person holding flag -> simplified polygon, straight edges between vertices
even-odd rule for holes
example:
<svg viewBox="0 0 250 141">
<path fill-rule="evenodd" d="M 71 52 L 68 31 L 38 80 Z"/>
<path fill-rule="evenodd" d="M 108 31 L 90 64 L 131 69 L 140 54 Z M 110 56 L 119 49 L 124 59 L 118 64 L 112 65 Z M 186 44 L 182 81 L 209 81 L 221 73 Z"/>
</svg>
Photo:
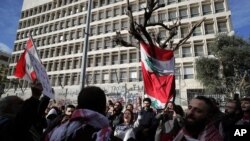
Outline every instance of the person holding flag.
<svg viewBox="0 0 250 141">
<path fill-rule="evenodd" d="M 17 64 L 16 67 L 14 74 L 17 78 L 20 78 L 26 80 L 31 83 L 35 83 L 33 82 L 38 81 L 41 83 L 43 90 L 43 94 L 49 97 L 50 98 L 54 99 L 54 94 L 51 86 L 49 80 L 47 73 L 43 65 L 42 64 L 37 52 L 36 48 L 31 37 L 30 36 L 26 43 L 26 47 Z"/>
<path fill-rule="evenodd" d="M 28 53 L 28 51 L 38 60 L 41 62 L 36 50 L 35 46 L 34 46 L 32 38 L 31 37 L 27 40 L 26 45 L 26 47 L 19 60 L 17 63 L 16 68 L 14 74 L 17 78 L 20 78 L 28 81 L 29 82 L 34 82 L 36 79 L 36 74 L 33 67 L 31 63 L 30 57 Z"/>
</svg>

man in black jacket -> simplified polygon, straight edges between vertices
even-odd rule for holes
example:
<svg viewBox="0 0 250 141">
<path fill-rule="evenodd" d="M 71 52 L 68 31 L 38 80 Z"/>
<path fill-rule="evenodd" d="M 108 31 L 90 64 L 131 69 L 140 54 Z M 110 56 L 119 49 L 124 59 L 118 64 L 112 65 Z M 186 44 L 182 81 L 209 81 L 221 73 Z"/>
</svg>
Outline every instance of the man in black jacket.
<svg viewBox="0 0 250 141">
<path fill-rule="evenodd" d="M 138 112 L 138 116 L 136 121 L 135 123 L 135 127 L 134 131 L 136 136 L 136 139 L 142 141 L 153 141 L 154 139 L 155 134 L 157 126 L 157 120 L 155 119 L 156 113 L 152 110 L 154 109 L 150 108 L 151 104 L 151 99 L 149 98 L 144 98 L 143 103 L 143 108 Z"/>
</svg>

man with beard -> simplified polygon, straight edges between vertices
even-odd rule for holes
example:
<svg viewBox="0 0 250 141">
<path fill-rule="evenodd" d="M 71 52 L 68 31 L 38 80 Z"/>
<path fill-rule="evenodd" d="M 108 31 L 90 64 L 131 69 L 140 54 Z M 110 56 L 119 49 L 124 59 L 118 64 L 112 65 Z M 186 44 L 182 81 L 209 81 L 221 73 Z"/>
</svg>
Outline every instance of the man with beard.
<svg viewBox="0 0 250 141">
<path fill-rule="evenodd" d="M 241 108 L 243 112 L 243 115 L 242 118 L 235 124 L 240 125 L 246 125 L 250 126 L 250 97 L 245 97 L 247 98 L 243 98 L 241 101 Z"/>
<path fill-rule="evenodd" d="M 157 126 L 157 122 L 156 117 L 155 119 L 156 114 L 151 107 L 151 99 L 149 98 L 144 98 L 143 101 L 143 105 L 142 109 L 138 112 L 138 116 L 136 121 L 135 122 L 134 127 L 134 131 L 136 136 L 136 140 L 141 141 L 153 141 L 154 139 L 155 134 Z"/>
<path fill-rule="evenodd" d="M 108 118 L 111 126 L 113 130 L 115 129 L 117 125 L 122 123 L 123 117 L 122 119 L 123 115 L 122 111 L 123 107 L 121 103 L 122 102 L 117 102 L 114 104 L 114 108 L 112 112 L 111 110 L 111 114 L 110 112 L 109 115 L 107 115 Z"/>
<path fill-rule="evenodd" d="M 228 100 L 228 101 L 225 106 L 225 114 L 221 120 L 219 127 L 219 129 L 222 136 L 223 134 L 224 140 L 225 141 L 230 141 L 231 132 L 230 131 L 234 126 L 237 121 L 241 118 L 242 114 L 240 103 L 238 100 Z"/>
<path fill-rule="evenodd" d="M 217 110 L 216 108 L 217 108 L 209 98 L 202 96 L 197 96 L 197 97 L 191 100 L 189 104 L 186 117 L 184 122 L 184 126 L 181 130 L 177 135 L 174 140 L 175 141 L 222 141 L 223 139 L 219 132 L 216 128 L 212 120 L 210 119 L 213 119 Z"/>
</svg>

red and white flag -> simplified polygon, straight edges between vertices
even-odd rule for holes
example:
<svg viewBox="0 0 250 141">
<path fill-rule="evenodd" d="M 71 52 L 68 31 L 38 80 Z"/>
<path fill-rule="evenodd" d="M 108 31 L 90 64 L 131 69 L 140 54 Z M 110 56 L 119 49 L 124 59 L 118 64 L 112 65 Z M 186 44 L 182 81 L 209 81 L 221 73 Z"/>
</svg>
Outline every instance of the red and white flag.
<svg viewBox="0 0 250 141">
<path fill-rule="evenodd" d="M 36 49 L 33 43 L 32 38 L 29 38 L 27 42 L 26 43 L 26 47 L 19 60 L 17 63 L 16 68 L 14 74 L 17 78 L 20 78 L 26 80 L 30 82 L 33 82 L 36 78 L 36 74 L 31 63 L 29 55 L 27 51 L 28 51 L 38 60 L 40 60 L 37 53 Z"/>
<path fill-rule="evenodd" d="M 144 84 L 144 88 L 145 92 L 149 98 L 151 98 L 152 102 L 152 106 L 156 108 L 163 108 L 166 102 L 167 103 L 173 97 L 175 89 L 175 85 L 174 68 L 175 67 L 174 62 L 174 54 L 172 50 L 166 50 L 155 46 L 151 48 L 148 44 L 142 43 L 140 44 L 141 54 L 141 60 L 142 72 Z"/>
</svg>

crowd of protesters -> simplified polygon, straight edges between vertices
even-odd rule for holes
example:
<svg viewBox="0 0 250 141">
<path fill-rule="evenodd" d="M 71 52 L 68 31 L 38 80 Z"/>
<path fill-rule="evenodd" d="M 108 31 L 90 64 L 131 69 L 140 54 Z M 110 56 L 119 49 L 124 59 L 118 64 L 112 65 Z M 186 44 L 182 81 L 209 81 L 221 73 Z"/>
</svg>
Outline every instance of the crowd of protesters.
<svg viewBox="0 0 250 141">
<path fill-rule="evenodd" d="M 58 106 L 49 104 L 51 100 L 45 96 L 41 97 L 42 91 L 41 84 L 37 83 L 31 86 L 32 96 L 25 101 L 16 96 L 8 96 L 0 100 L 0 141 L 15 141 L 19 140 L 30 141 L 76 141 L 80 140 L 91 141 L 177 141 L 231 141 L 230 129 L 237 125 L 246 125 L 250 126 L 250 98 L 236 99 L 227 100 L 225 107 L 225 111 L 221 112 L 214 99 L 203 96 L 198 96 L 189 101 L 188 108 L 183 110 L 181 106 L 171 102 L 166 103 L 164 109 L 158 110 L 152 108 L 150 98 L 144 98 L 140 103 L 139 110 L 135 110 L 132 103 L 125 105 L 118 101 L 107 101 L 104 91 L 98 87 L 90 86 L 82 89 L 79 94 L 77 100 L 78 104 L 76 106 L 72 105 Z"/>
</svg>

